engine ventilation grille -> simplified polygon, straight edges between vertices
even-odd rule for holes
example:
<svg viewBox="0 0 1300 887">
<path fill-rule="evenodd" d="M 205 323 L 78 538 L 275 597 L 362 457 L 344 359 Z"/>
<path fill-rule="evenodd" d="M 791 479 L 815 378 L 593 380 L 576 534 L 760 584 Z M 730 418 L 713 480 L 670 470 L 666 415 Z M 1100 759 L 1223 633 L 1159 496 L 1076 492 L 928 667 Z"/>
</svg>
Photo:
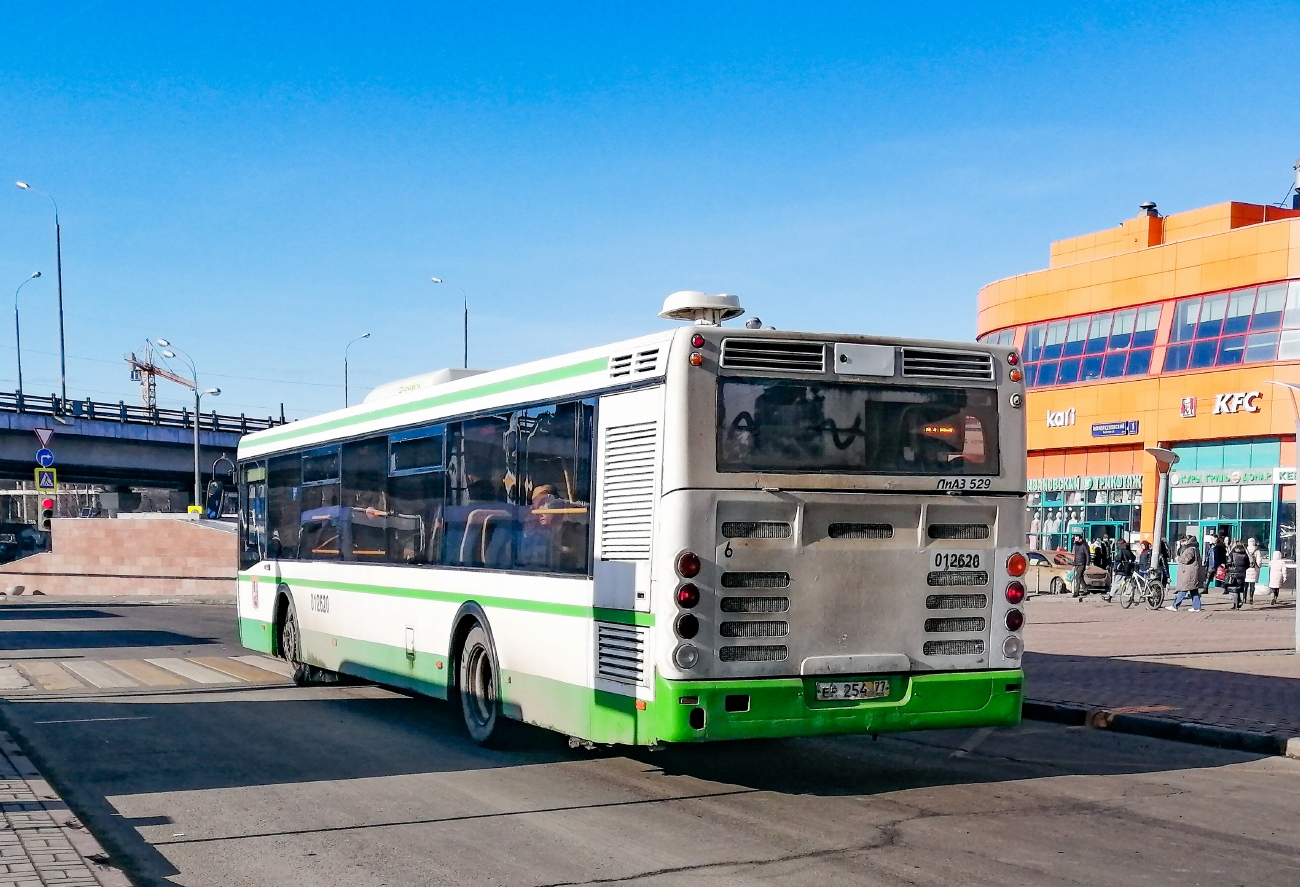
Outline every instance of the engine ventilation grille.
<svg viewBox="0 0 1300 887">
<path fill-rule="evenodd" d="M 724 646 L 719 649 L 719 659 L 724 662 L 761 662 L 784 661 L 788 655 L 788 649 L 782 645 L 753 645 L 749 646 Z"/>
<path fill-rule="evenodd" d="M 984 586 L 989 584 L 989 574 L 985 571 L 958 572 L 954 571 L 932 571 L 927 574 L 927 585 L 934 587 Z"/>
<path fill-rule="evenodd" d="M 984 617 L 949 617 L 947 618 L 931 618 L 925 620 L 924 629 L 925 633 L 943 633 L 984 631 L 987 624 Z"/>
<path fill-rule="evenodd" d="M 650 557 L 655 481 L 655 457 L 657 438 L 657 422 L 650 421 L 606 428 L 603 470 L 601 474 L 601 511 L 600 552 L 603 559 L 645 560 Z"/>
<path fill-rule="evenodd" d="M 602 678 L 622 683 L 645 685 L 644 655 L 646 646 L 646 628 L 597 622 L 597 675 Z"/>
<path fill-rule="evenodd" d="M 933 524 L 928 527 L 928 534 L 930 539 L 948 540 L 977 540 L 988 539 L 990 535 L 990 529 L 987 525 L 979 524 Z"/>
<path fill-rule="evenodd" d="M 989 353 L 952 351 L 903 347 L 902 352 L 902 376 L 907 377 L 927 377 L 960 380 L 993 381 L 993 358 Z"/>
<path fill-rule="evenodd" d="M 966 655 L 983 654 L 985 647 L 983 640 L 973 639 L 929 641 L 923 645 L 923 654 L 928 656 L 935 655 Z"/>
<path fill-rule="evenodd" d="M 786 597 L 722 597 L 720 604 L 720 608 L 723 613 L 779 613 L 788 611 L 790 607 L 790 599 Z"/>
<path fill-rule="evenodd" d="M 982 609 L 987 606 L 987 597 L 982 594 L 935 594 L 927 596 L 925 603 L 927 609 L 935 610 L 950 609 Z"/>
<path fill-rule="evenodd" d="M 720 366 L 725 369 L 764 370 L 817 373 L 824 373 L 825 346 L 822 342 L 781 341 L 753 338 L 730 339 L 723 340 Z"/>
<path fill-rule="evenodd" d="M 637 374 L 652 373 L 657 369 L 660 349 L 654 348 L 615 356 L 610 359 L 610 378 L 624 377 Z"/>
<path fill-rule="evenodd" d="M 721 576 L 721 585 L 725 588 L 784 588 L 790 585 L 790 575 L 785 572 L 724 572 Z"/>
<path fill-rule="evenodd" d="M 747 522 L 735 521 L 724 521 L 721 526 L 722 535 L 727 538 L 754 538 L 763 539 L 788 538 L 792 535 L 790 523 L 763 521 Z"/>
<path fill-rule="evenodd" d="M 756 638 L 783 637 L 789 634 L 789 623 L 785 621 L 729 621 L 720 623 L 719 633 L 722 637 L 731 638 Z"/>
<path fill-rule="evenodd" d="M 835 539 L 891 539 L 893 535 L 893 526 L 888 524 L 849 523 L 831 523 L 828 528 L 829 537 Z"/>
</svg>

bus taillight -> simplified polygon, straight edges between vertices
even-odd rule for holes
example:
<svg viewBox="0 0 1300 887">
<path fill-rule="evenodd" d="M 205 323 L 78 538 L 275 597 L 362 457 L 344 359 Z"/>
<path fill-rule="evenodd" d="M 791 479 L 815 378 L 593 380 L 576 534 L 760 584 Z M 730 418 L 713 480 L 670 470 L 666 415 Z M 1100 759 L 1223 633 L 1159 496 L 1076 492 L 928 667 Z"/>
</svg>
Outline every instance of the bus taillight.
<svg viewBox="0 0 1300 887">
<path fill-rule="evenodd" d="M 1020 577 L 1024 575 L 1027 569 L 1027 560 L 1024 554 L 1017 552 L 1010 555 L 1006 562 L 1006 570 L 1008 574 L 1013 577 Z"/>
<path fill-rule="evenodd" d="M 693 578 L 699 574 L 702 565 L 699 556 L 690 551 L 686 551 L 679 555 L 676 562 L 676 570 L 679 576 L 688 579 Z"/>
<path fill-rule="evenodd" d="M 1006 612 L 1005 620 L 1006 628 L 1010 631 L 1017 631 L 1021 629 L 1024 623 L 1024 617 L 1023 612 L 1017 609 L 1012 609 Z"/>
<path fill-rule="evenodd" d="M 1012 581 L 1006 586 L 1005 595 L 1007 601 L 1012 604 L 1019 604 L 1025 599 L 1025 587 L 1020 581 Z"/>
<path fill-rule="evenodd" d="M 675 624 L 675 630 L 679 637 L 688 640 L 693 638 L 698 634 L 700 626 L 698 618 L 691 614 L 687 613 L 678 617 Z"/>
<path fill-rule="evenodd" d="M 692 583 L 684 583 L 677 589 L 676 598 L 678 605 L 684 609 L 690 609 L 695 607 L 700 601 L 700 593 L 698 587 Z"/>
</svg>

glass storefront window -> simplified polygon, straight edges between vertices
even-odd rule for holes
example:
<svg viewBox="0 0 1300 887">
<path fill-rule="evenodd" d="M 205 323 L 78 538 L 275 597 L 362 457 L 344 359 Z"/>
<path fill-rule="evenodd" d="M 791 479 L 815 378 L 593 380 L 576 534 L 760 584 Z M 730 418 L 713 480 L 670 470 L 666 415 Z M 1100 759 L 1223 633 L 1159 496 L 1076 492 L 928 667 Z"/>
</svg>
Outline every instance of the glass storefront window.
<svg viewBox="0 0 1300 887">
<path fill-rule="evenodd" d="M 1181 300 L 1177 304 L 1163 370 L 1174 371 L 1285 359 L 1300 359 L 1300 280 Z"/>
</svg>

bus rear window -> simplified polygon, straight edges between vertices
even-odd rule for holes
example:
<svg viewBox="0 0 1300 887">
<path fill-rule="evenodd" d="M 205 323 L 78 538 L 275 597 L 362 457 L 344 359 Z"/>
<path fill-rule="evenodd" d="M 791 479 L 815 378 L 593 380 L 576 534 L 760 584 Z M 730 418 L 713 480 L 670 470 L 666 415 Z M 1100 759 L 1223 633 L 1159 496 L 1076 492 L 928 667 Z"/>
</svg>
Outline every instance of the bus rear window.
<svg viewBox="0 0 1300 887">
<path fill-rule="evenodd" d="M 995 390 L 766 379 L 719 379 L 717 465 L 720 472 L 837 473 L 934 476 L 995 475 L 999 473 L 997 394 Z"/>
</svg>

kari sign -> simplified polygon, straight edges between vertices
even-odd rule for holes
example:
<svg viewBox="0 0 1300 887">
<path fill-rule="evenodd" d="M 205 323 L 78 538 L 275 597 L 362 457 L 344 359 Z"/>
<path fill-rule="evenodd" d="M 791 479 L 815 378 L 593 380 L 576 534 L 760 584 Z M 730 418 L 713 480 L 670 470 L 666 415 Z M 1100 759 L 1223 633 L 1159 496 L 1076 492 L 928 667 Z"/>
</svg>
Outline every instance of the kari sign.
<svg viewBox="0 0 1300 887">
<path fill-rule="evenodd" d="M 1076 409 L 1072 407 L 1067 409 L 1058 411 L 1048 410 L 1046 422 L 1048 428 L 1066 427 L 1075 425 L 1076 417 Z"/>
</svg>

